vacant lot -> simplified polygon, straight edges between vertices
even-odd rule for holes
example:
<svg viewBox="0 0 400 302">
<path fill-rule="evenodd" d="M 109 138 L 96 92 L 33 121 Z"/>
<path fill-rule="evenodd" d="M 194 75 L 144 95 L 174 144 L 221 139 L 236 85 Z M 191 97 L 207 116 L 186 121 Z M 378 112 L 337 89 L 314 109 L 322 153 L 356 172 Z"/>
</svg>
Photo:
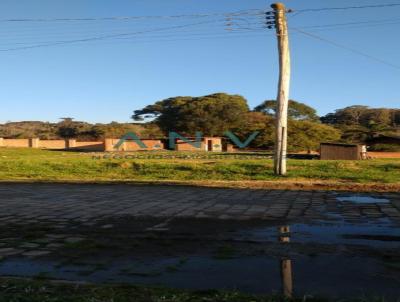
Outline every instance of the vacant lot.
<svg viewBox="0 0 400 302">
<path fill-rule="evenodd" d="M 164 152 L 152 153 L 125 153 L 107 155 L 110 158 L 103 158 L 104 154 L 94 154 L 43 150 L 0 148 L 0 181 L 47 181 L 96 182 L 121 181 L 168 182 L 204 185 L 287 188 L 293 187 L 310 189 L 315 188 L 370 190 L 398 190 L 400 186 L 400 159 L 380 159 L 361 161 L 336 161 L 302 160 L 289 159 L 288 164 L 288 175 L 284 177 L 278 177 L 273 174 L 273 161 L 265 154 L 217 154 Z"/>
</svg>

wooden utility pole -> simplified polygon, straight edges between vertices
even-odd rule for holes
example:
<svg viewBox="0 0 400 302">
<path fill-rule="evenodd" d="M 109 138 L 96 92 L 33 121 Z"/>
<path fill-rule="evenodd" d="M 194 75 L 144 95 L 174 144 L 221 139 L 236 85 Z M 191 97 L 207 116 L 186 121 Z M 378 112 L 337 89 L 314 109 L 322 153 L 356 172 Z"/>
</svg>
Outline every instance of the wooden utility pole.
<svg viewBox="0 0 400 302">
<path fill-rule="evenodd" d="M 290 56 L 288 32 L 286 16 L 286 9 L 284 3 L 275 3 L 270 6 L 274 9 L 275 19 L 275 24 L 278 42 L 279 60 L 279 69 L 280 67 L 277 99 L 276 118 L 276 125 L 274 167 L 275 174 L 280 175 L 286 175 L 286 169 L 287 139 L 287 117 L 289 97 L 290 77 L 291 70 L 290 63 Z"/>
</svg>

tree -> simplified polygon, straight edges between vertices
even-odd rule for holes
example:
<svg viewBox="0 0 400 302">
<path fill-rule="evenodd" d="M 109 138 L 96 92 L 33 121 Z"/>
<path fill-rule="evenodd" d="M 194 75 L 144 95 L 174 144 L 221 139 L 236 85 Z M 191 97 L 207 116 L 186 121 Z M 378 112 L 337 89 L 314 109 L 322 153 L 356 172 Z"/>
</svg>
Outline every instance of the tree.
<svg viewBox="0 0 400 302">
<path fill-rule="evenodd" d="M 58 125 L 57 134 L 62 138 L 73 138 L 77 136 L 78 132 L 78 123 L 74 122 L 73 119 L 73 118 L 66 117 L 68 118 L 62 118 L 61 117 L 62 121 L 58 123 Z"/>
<path fill-rule="evenodd" d="M 298 102 L 293 100 L 289 100 L 288 113 L 288 119 L 299 120 L 318 121 L 319 119 L 315 109 L 303 103 Z M 254 108 L 254 111 L 263 112 L 270 116 L 275 116 L 277 104 L 275 100 L 267 100 L 262 103 Z"/>
<path fill-rule="evenodd" d="M 243 122 L 240 127 L 234 130 L 235 135 L 239 137 L 241 140 L 245 140 L 252 132 L 258 131 L 259 133 L 255 139 L 250 146 L 254 148 L 265 148 L 272 149 L 274 144 L 274 118 L 271 117 L 262 112 L 247 112 L 243 117 Z"/>
<path fill-rule="evenodd" d="M 330 113 L 320 119 L 324 123 L 331 124 L 354 125 L 359 125 L 367 127 L 371 124 L 379 124 L 395 126 L 396 124 L 396 115 L 399 111 L 398 109 L 380 108 L 369 108 L 368 106 L 356 105 L 351 106 L 336 110 L 334 113 Z"/>
<path fill-rule="evenodd" d="M 384 135 L 392 133 L 396 133 L 399 129 L 397 127 L 398 123 L 397 116 L 399 109 L 380 108 L 370 108 L 366 106 L 356 105 L 336 110 L 334 113 L 330 113 L 320 119 L 324 123 L 333 125 L 342 131 L 342 140 L 348 142 L 364 143 L 372 138 L 382 134 Z"/>
<path fill-rule="evenodd" d="M 234 129 L 239 127 L 243 121 L 243 117 L 249 110 L 246 99 L 238 95 L 231 95 L 223 93 L 209 95 L 200 97 L 175 97 L 156 102 L 155 104 L 147 106 L 143 109 L 134 111 L 133 120 L 142 120 L 151 119 L 158 125 L 165 134 L 171 131 L 186 135 L 194 135 L 196 131 L 200 131 L 206 136 L 222 136 L 225 131 Z"/>
<path fill-rule="evenodd" d="M 95 134 L 93 130 L 91 125 L 89 123 L 77 121 L 73 121 L 73 118 L 62 118 L 62 121 L 57 124 L 57 132 L 56 132 L 59 137 L 66 139 L 71 138 L 75 138 L 85 140 L 91 140 L 95 138 Z"/>
<path fill-rule="evenodd" d="M 328 114 L 320 119 L 323 123 L 332 124 L 339 124 L 356 125 L 360 125 L 360 121 L 362 120 L 362 116 L 366 113 L 369 108 L 368 106 L 357 105 L 353 105 L 353 106 L 346 107 L 342 109 L 335 110 L 335 112 L 333 113 Z"/>
<path fill-rule="evenodd" d="M 294 120 L 289 120 L 288 127 L 288 150 L 292 152 L 295 151 L 305 151 L 318 150 L 319 146 L 321 142 L 327 142 L 338 141 L 341 136 L 341 131 L 331 126 L 322 124 L 317 122 Z M 255 131 L 259 131 L 259 134 L 255 140 L 251 143 L 250 147 L 257 148 L 272 149 L 274 144 L 274 130 L 275 132 L 274 118 L 262 112 L 248 112 L 244 117 L 244 121 L 241 128 L 235 129 L 235 134 L 240 138 L 245 139 L 251 133 Z"/>
<path fill-rule="evenodd" d="M 363 114 L 365 114 L 369 107 L 367 106 L 358 105 L 354 105 L 345 108 L 341 110 L 338 110 L 339 114 L 341 114 L 344 122 L 347 123 L 355 125 L 359 125 Z"/>
<path fill-rule="evenodd" d="M 313 122 L 307 121 L 302 121 L 290 120 L 288 127 L 288 147 L 289 151 L 301 151 L 308 150 L 306 151 L 317 150 L 319 147 L 321 142 L 331 142 L 338 141 L 341 137 L 341 131 L 331 126 Z"/>
<path fill-rule="evenodd" d="M 392 122 L 394 126 L 396 126 L 400 125 L 400 109 L 396 110 L 394 110 L 392 114 Z"/>
</svg>

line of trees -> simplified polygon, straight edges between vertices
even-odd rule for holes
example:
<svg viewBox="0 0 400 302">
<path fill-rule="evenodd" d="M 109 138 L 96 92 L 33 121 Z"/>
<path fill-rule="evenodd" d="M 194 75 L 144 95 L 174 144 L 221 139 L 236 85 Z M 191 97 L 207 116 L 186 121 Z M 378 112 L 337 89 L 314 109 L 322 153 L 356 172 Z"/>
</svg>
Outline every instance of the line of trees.
<svg viewBox="0 0 400 302">
<path fill-rule="evenodd" d="M 234 131 L 236 135 L 244 140 L 251 132 L 258 131 L 259 135 L 252 143 L 251 147 L 258 148 L 271 148 L 274 144 L 274 118 L 276 105 L 275 101 L 269 100 L 264 102 L 252 110 L 250 110 L 246 100 L 243 96 L 220 93 L 199 97 L 181 97 L 169 98 L 135 111 L 132 117 L 135 121 L 152 121 L 158 125 L 163 133 L 172 130 L 187 135 L 193 135 L 196 131 L 200 131 L 207 136 L 221 136 L 227 130 Z M 289 104 L 288 147 L 290 151 L 307 150 L 317 149 L 321 141 L 335 141 L 340 139 L 341 135 L 340 131 L 334 127 L 322 124 L 314 109 L 304 104 L 291 100 Z"/>
<path fill-rule="evenodd" d="M 96 141 L 108 137 L 121 137 L 129 132 L 133 132 L 143 137 L 159 137 L 163 135 L 158 126 L 152 123 L 143 124 L 129 123 L 123 123 L 113 122 L 106 124 L 92 124 L 85 122 L 75 121 L 71 118 L 64 118 L 58 123 L 53 123 L 37 121 L 11 122 L 0 124 L 0 137 L 9 138 L 28 138 L 37 137 L 41 139 L 62 139 L 75 138 L 84 141 Z"/>
<path fill-rule="evenodd" d="M 135 111 L 132 117 L 135 121 L 151 121 L 157 125 L 164 134 L 171 130 L 192 136 L 197 130 L 208 136 L 219 136 L 228 130 L 235 131 L 235 133 L 243 138 L 247 137 L 249 133 L 256 131 L 260 133 L 251 146 L 255 148 L 271 148 L 274 144 L 274 121 L 276 106 L 276 100 L 268 100 L 250 110 L 246 99 L 239 95 L 231 95 L 223 93 L 219 93 L 200 97 L 176 97 L 162 100 Z M 290 100 L 288 111 L 288 147 L 289 151 L 310 150 L 318 149 L 320 142 L 336 141 L 356 143 L 364 143 L 374 137 L 381 135 L 400 135 L 400 109 L 376 108 L 370 108 L 366 106 L 352 106 L 341 109 L 322 117 L 318 116 L 315 109 L 301 102 Z"/>
<path fill-rule="evenodd" d="M 259 134 L 250 147 L 266 149 L 271 148 L 274 144 L 274 119 L 276 107 L 276 101 L 268 100 L 250 110 L 246 99 L 239 95 L 231 95 L 224 93 L 217 93 L 199 97 L 175 97 L 162 100 L 135 111 L 133 115 L 134 123 L 126 123 L 92 124 L 84 122 L 75 121 L 71 118 L 64 118 L 58 123 L 34 122 L 12 122 L 0 125 L 0 137 L 13 138 L 19 138 L 38 137 L 42 139 L 55 139 L 72 137 L 83 140 L 97 140 L 107 137 L 120 137 L 129 132 L 134 132 L 142 138 L 164 138 L 171 131 L 178 132 L 183 135 L 193 136 L 197 130 L 208 136 L 222 136 L 225 131 L 233 131 L 239 138 L 244 139 L 251 133 L 258 130 Z M 369 142 L 372 138 L 382 135 L 400 136 L 400 109 L 374 108 L 358 105 L 339 109 L 320 118 L 315 109 L 301 102 L 290 100 L 288 112 L 289 121 L 288 126 L 288 145 L 289 151 L 316 150 L 321 142 L 337 141 L 346 142 Z"/>
<path fill-rule="evenodd" d="M 337 127 L 342 133 L 342 140 L 349 142 L 368 142 L 377 137 L 384 135 L 400 137 L 400 109 L 378 108 L 371 108 L 366 106 L 356 105 L 337 110 L 333 113 L 330 113 L 320 118 L 322 122 Z"/>
</svg>

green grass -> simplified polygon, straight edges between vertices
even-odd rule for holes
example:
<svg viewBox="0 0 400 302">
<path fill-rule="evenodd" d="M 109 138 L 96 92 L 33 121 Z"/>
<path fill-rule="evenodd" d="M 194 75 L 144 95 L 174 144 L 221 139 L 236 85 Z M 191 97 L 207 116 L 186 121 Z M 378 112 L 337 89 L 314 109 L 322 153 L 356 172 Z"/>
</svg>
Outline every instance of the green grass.
<svg viewBox="0 0 400 302">
<path fill-rule="evenodd" d="M 139 153 L 132 156 L 144 157 L 127 159 L 123 157 L 119 159 L 94 159 L 92 157 L 105 154 L 95 154 L 16 148 L 0 148 L 0 180 L 67 181 L 150 181 L 158 180 L 173 181 L 242 181 L 257 180 L 261 181 L 282 180 L 318 180 L 341 181 L 348 183 L 367 183 L 390 184 L 400 183 L 400 159 L 381 159 L 361 161 L 288 160 L 288 174 L 284 178 L 273 175 L 273 163 L 271 159 L 261 158 L 259 154 L 229 155 L 217 154 L 211 159 L 204 153 L 179 153 L 175 152 Z M 185 158 L 162 158 L 166 154 L 170 157 L 187 157 Z"/>
<path fill-rule="evenodd" d="M 33 281 L 25 280 L 10 280 L 4 279 L 0 281 L 0 302 L 83 302 L 261 302 L 296 301 L 300 302 L 315 301 L 329 301 L 331 300 L 321 298 L 305 297 L 289 299 L 278 295 L 260 296 L 256 296 L 244 294 L 234 291 L 230 292 L 218 291 L 190 291 L 180 290 L 122 285 L 81 285 L 62 283 L 53 283 L 43 280 L 37 280 Z M 349 301 L 366 302 L 371 301 L 382 302 L 386 300 L 382 298 L 359 298 L 355 299 L 339 300 L 344 302 Z"/>
</svg>

